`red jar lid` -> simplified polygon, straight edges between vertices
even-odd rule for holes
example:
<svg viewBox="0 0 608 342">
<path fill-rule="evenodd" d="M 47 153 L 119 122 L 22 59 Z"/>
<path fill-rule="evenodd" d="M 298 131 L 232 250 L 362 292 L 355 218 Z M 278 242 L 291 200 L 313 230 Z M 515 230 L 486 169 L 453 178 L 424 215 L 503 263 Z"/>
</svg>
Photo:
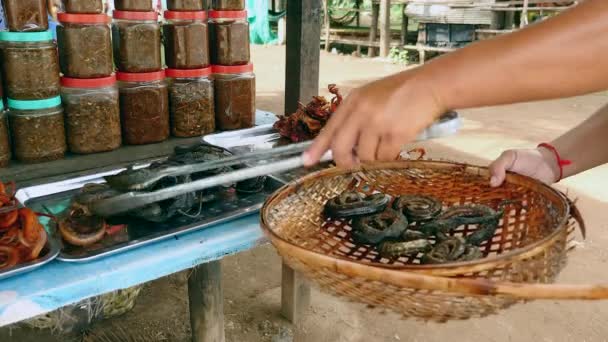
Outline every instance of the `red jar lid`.
<svg viewBox="0 0 608 342">
<path fill-rule="evenodd" d="M 229 66 L 213 65 L 212 68 L 214 74 L 233 74 L 248 73 L 253 72 L 253 65 L 254 64 L 250 63 L 245 65 Z"/>
<path fill-rule="evenodd" d="M 212 67 L 206 67 L 208 68 L 194 69 L 166 69 L 166 76 L 172 78 L 190 78 L 205 77 L 211 75 L 212 71 Z"/>
<path fill-rule="evenodd" d="M 61 85 L 65 87 L 74 88 L 98 88 L 107 87 L 111 86 L 115 84 L 117 79 L 115 75 L 113 75 L 108 77 L 88 79 L 81 79 L 65 77 L 61 77 Z"/>
<path fill-rule="evenodd" d="M 211 10 L 213 11 L 209 11 L 209 16 L 210 18 L 219 19 L 237 19 L 242 18 L 246 19 L 247 17 L 247 12 L 246 10 L 238 11 L 215 11 Z"/>
<path fill-rule="evenodd" d="M 75 14 L 65 13 L 61 12 L 63 13 L 58 13 L 57 17 L 59 22 L 64 23 L 72 23 L 93 24 L 105 24 L 109 23 L 111 18 L 104 14 Z"/>
<path fill-rule="evenodd" d="M 119 81 L 132 82 L 148 82 L 162 80 L 165 78 L 165 71 L 161 69 L 161 71 L 145 73 L 135 73 L 117 72 L 116 77 Z"/>
<path fill-rule="evenodd" d="M 165 11 L 164 14 L 165 19 L 174 20 L 206 20 L 207 18 L 207 13 L 204 11 Z"/>
<path fill-rule="evenodd" d="M 115 19 L 134 20 L 158 20 L 158 14 L 155 12 L 142 12 L 128 11 L 124 11 L 114 10 L 113 13 L 113 18 Z"/>
</svg>

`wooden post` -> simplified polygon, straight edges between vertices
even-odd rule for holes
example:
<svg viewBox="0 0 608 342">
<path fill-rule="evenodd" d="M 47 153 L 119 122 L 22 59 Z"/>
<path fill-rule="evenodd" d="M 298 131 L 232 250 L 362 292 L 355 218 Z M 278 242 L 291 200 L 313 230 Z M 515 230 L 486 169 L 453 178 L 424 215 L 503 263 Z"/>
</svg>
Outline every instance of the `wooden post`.
<svg viewBox="0 0 608 342">
<path fill-rule="evenodd" d="M 528 12 L 529 2 L 528 0 L 524 0 L 521 14 L 520 23 L 520 28 L 522 28 L 528 25 Z"/>
<path fill-rule="evenodd" d="M 306 312 L 306 311 L 310 306 L 310 287 L 302 277 L 302 276 L 285 264 L 283 264 L 282 271 L 282 315 L 294 325 Z"/>
<path fill-rule="evenodd" d="M 324 10 L 324 17 L 325 37 L 325 51 L 329 52 L 330 50 L 330 32 L 331 24 L 329 16 L 329 6 L 328 1 L 330 0 L 323 0 Z"/>
<path fill-rule="evenodd" d="M 305 1 L 287 1 L 286 11 L 287 23 L 286 66 L 285 101 L 285 108 L 286 114 L 294 113 L 297 109 L 299 100 L 306 103 L 314 96 L 318 95 L 319 87 L 319 71 L 321 26 L 320 19 L 323 10 L 321 0 L 309 0 Z"/>
<path fill-rule="evenodd" d="M 378 31 L 379 11 L 380 7 L 378 3 L 372 2 L 372 20 L 369 37 L 369 41 L 370 45 L 375 42 L 378 36 Z M 377 50 L 375 47 L 370 46 L 368 50 L 368 57 L 375 57 Z"/>
<path fill-rule="evenodd" d="M 361 0 L 356 0 L 355 3 L 355 9 L 357 10 L 356 17 L 356 26 L 357 28 L 360 27 L 360 4 Z"/>
<path fill-rule="evenodd" d="M 385 58 L 388 56 L 390 49 L 391 36 L 390 19 L 390 8 L 391 0 L 380 0 L 380 13 L 379 17 L 380 35 L 380 57 Z"/>
<path fill-rule="evenodd" d="M 192 273 L 188 280 L 188 285 L 190 316 L 192 335 L 192 342 L 225 342 L 223 300 L 223 292 L 221 280 L 221 266 L 220 261 L 213 261 L 193 268 Z"/>
<path fill-rule="evenodd" d="M 405 45 L 407 44 L 407 40 L 408 30 L 409 19 L 405 13 L 405 11 L 407 4 L 403 4 L 402 9 L 402 14 L 401 35 L 401 45 Z"/>
</svg>

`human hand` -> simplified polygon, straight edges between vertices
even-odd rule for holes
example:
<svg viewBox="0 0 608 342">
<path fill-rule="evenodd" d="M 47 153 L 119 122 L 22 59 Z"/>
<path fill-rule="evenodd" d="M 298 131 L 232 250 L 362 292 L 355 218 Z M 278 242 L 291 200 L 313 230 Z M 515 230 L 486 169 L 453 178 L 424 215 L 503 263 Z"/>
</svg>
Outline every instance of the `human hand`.
<svg viewBox="0 0 608 342">
<path fill-rule="evenodd" d="M 317 163 L 324 153 L 331 149 L 335 161 L 339 166 L 347 168 L 353 167 L 361 161 L 365 162 L 394 160 L 398 157 L 402 147 L 412 140 L 438 117 L 447 111 L 436 96 L 431 86 L 431 81 L 423 78 L 414 70 L 381 79 L 354 90 L 345 99 L 316 139 L 311 147 L 304 155 L 306 167 Z"/>
<path fill-rule="evenodd" d="M 544 148 L 540 147 L 535 149 L 526 149 L 508 150 L 502 153 L 490 166 L 490 172 L 491 176 L 490 183 L 491 187 L 499 187 L 504 181 L 506 176 L 506 172 L 509 171 L 534 178 L 549 185 L 558 181 L 560 172 L 559 166 L 555 155 L 550 151 Z"/>
</svg>

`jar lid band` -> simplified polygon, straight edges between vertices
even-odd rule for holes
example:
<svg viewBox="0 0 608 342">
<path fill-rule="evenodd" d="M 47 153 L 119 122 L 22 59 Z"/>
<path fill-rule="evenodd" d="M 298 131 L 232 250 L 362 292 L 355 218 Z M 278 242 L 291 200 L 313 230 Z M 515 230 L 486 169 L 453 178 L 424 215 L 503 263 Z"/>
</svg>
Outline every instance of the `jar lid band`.
<svg viewBox="0 0 608 342">
<path fill-rule="evenodd" d="M 72 23 L 93 24 L 105 24 L 109 23 L 111 18 L 104 14 L 73 14 L 67 13 L 61 12 L 63 13 L 58 13 L 57 17 L 59 22 L 64 23 Z"/>
<path fill-rule="evenodd" d="M 158 14 L 155 12 L 142 12 L 128 11 L 124 11 L 114 10 L 113 13 L 113 18 L 115 19 L 134 20 L 158 20 Z"/>
<path fill-rule="evenodd" d="M 147 82 L 163 80 L 165 77 L 165 70 L 160 70 L 162 71 L 143 73 L 136 73 L 116 72 L 116 76 L 119 81 L 132 82 Z"/>
<path fill-rule="evenodd" d="M 55 107 L 61 105 L 61 96 L 39 100 L 16 100 L 9 98 L 7 100 L 9 108 L 19 110 L 34 110 L 50 108 Z"/>
<path fill-rule="evenodd" d="M 95 88 L 108 87 L 114 85 L 116 82 L 116 77 L 117 76 L 113 75 L 108 77 L 88 79 L 81 79 L 65 77 L 61 77 L 61 85 L 65 87 L 72 88 Z"/>
<path fill-rule="evenodd" d="M 164 14 L 164 18 L 170 20 L 174 19 L 179 20 L 206 20 L 207 18 L 207 13 L 204 11 L 165 11 Z"/>
<path fill-rule="evenodd" d="M 23 42 L 32 42 L 53 41 L 53 34 L 49 29 L 48 31 L 36 32 L 18 32 L 0 31 L 0 41 Z"/>
<path fill-rule="evenodd" d="M 247 17 L 247 12 L 246 10 L 238 11 L 215 11 L 211 10 L 213 11 L 209 11 L 209 17 L 215 19 L 246 19 Z"/>
<path fill-rule="evenodd" d="M 248 73 L 253 72 L 253 63 L 249 63 L 244 65 L 229 66 L 217 65 L 213 65 L 212 68 L 214 74 L 231 74 Z"/>
<path fill-rule="evenodd" d="M 212 74 L 212 67 L 206 67 L 208 68 L 194 69 L 166 69 L 166 76 L 172 78 L 187 78 L 204 77 L 208 76 Z"/>
</svg>

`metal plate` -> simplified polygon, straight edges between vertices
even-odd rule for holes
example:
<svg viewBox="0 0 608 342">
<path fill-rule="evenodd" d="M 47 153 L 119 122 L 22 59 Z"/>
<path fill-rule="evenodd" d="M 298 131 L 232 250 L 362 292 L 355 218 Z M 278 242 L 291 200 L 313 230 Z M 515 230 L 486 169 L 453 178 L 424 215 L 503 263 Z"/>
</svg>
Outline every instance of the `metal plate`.
<svg viewBox="0 0 608 342">
<path fill-rule="evenodd" d="M 226 189 L 218 193 L 218 199 L 204 205 L 201 216 L 194 218 L 179 216 L 161 224 L 146 222 L 132 219 L 126 222 L 128 226 L 115 235 L 105 237 L 100 243 L 84 248 L 61 243 L 61 251 L 56 259 L 67 262 L 87 262 L 147 245 L 162 240 L 170 238 L 255 213 L 259 211 L 267 197 L 284 184 L 273 178 L 269 177 L 265 188 L 262 192 L 254 194 L 238 194 L 233 191 Z M 55 215 L 61 214 L 69 205 L 72 195 L 88 183 L 103 183 L 103 176 L 117 173 L 125 169 L 118 169 L 112 171 L 70 179 L 64 181 L 34 186 L 20 190 L 17 194 L 17 198 L 27 206 L 39 212 Z M 54 224 L 46 226 L 48 229 L 55 230 Z"/>
<path fill-rule="evenodd" d="M 39 218 L 47 231 L 48 239 L 46 245 L 37 259 L 29 262 L 16 265 L 15 266 L 4 270 L 0 270 L 0 280 L 15 276 L 32 271 L 41 267 L 55 259 L 60 254 L 60 243 L 53 231 L 48 229 L 48 223 L 47 225 L 48 218 Z"/>
</svg>

